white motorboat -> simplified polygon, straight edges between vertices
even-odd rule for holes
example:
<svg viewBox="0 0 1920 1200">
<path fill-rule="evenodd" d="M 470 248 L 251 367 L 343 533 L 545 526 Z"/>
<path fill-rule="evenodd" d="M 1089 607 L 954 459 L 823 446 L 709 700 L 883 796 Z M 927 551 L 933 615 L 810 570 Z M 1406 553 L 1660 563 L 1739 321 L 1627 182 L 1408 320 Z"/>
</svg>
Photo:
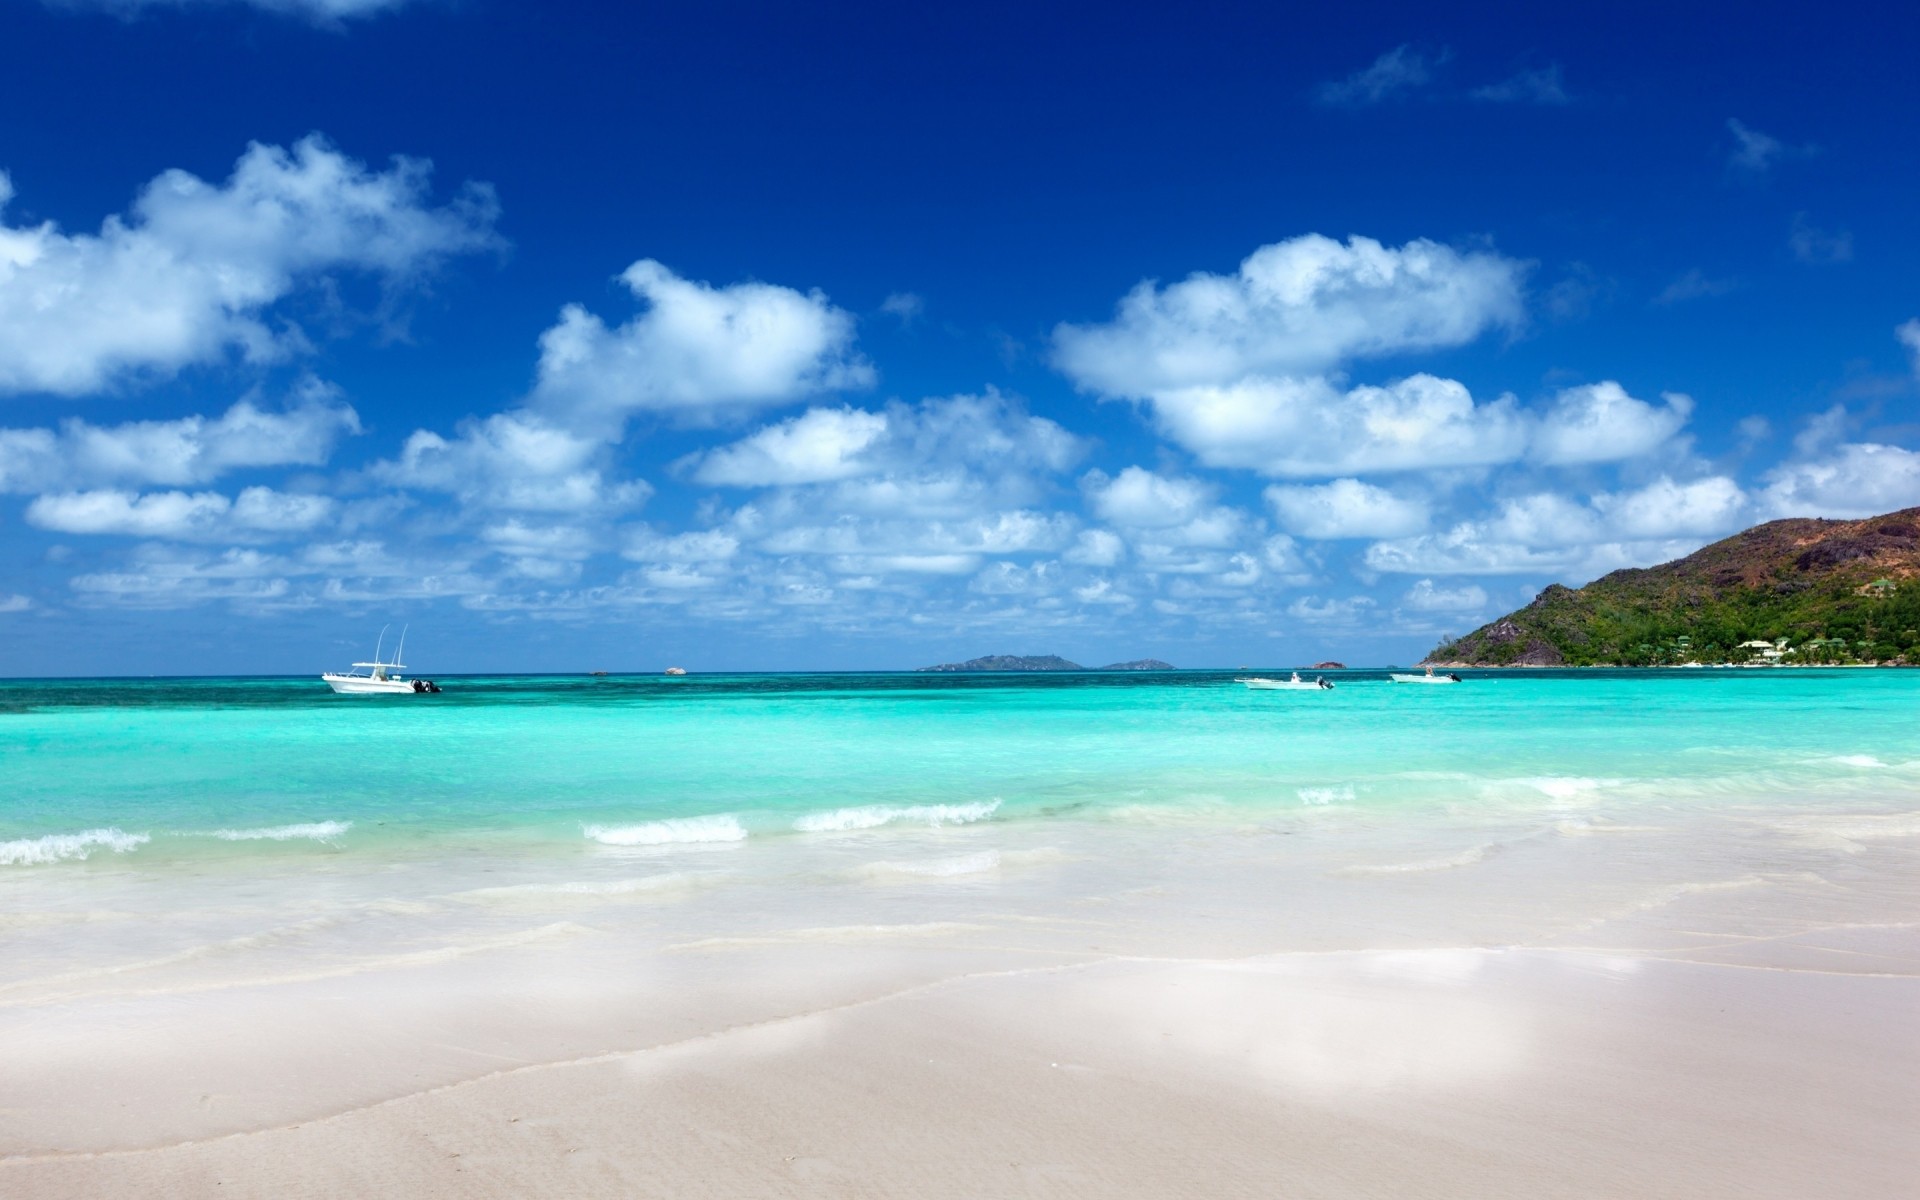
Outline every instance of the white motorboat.
<svg viewBox="0 0 1920 1200">
<path fill-rule="evenodd" d="M 401 659 L 404 651 L 405 628 L 393 661 L 383 661 L 381 652 L 384 644 L 384 634 L 389 627 L 383 627 L 373 661 L 352 663 L 352 671 L 323 673 L 321 677 L 336 693 L 360 695 L 440 693 L 440 687 L 431 680 L 408 678 L 396 673 L 406 669 Z"/>
<path fill-rule="evenodd" d="M 1335 686 L 1332 682 L 1320 677 L 1310 680 L 1303 680 L 1296 670 L 1288 680 L 1259 677 L 1245 677 L 1235 679 L 1250 689 L 1257 690 L 1332 690 Z"/>
<path fill-rule="evenodd" d="M 1395 683 L 1418 684 L 1453 684 L 1462 682 L 1461 677 L 1452 673 L 1436 675 L 1432 667 L 1427 667 L 1424 674 L 1390 673 L 1390 679 Z"/>
</svg>

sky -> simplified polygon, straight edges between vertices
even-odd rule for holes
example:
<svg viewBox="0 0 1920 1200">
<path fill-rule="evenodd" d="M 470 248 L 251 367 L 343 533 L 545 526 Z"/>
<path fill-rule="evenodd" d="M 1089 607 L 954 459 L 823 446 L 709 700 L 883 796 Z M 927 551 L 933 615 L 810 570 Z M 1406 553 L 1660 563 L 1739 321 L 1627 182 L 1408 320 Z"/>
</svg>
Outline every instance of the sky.
<svg viewBox="0 0 1920 1200">
<path fill-rule="evenodd" d="M 403 627 L 420 672 L 899 669 L 993 653 L 1058 654 L 1090 665 L 1153 656 L 1185 667 L 1406 662 L 1561 583 L 1672 559 L 1764 519 L 1863 516 L 1920 504 L 1920 76 L 1910 65 L 1920 16 L 1883 5 L 1822 10 L 1644 5 L 660 5 L 479 0 L 0 0 L 0 604 L 0 675 L 303 673 L 365 657 L 383 626 Z"/>
</svg>

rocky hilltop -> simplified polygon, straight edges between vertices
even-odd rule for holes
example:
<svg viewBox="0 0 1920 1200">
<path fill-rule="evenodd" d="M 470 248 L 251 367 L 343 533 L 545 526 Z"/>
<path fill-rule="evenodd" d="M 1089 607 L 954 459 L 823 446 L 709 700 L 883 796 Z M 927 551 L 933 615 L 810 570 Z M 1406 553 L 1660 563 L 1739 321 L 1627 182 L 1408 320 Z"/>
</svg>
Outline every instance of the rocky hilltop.
<svg viewBox="0 0 1920 1200">
<path fill-rule="evenodd" d="M 1091 669 L 1054 655 L 1036 656 L 989 655 L 961 662 L 941 664 L 916 668 L 922 672 L 1053 671 L 1083 671 Z M 1176 669 L 1169 663 L 1149 658 L 1114 664 L 1094 669 L 1105 671 L 1143 671 Z"/>
<path fill-rule="evenodd" d="M 1552 584 L 1525 607 L 1434 649 L 1426 663 L 1471 666 L 1651 665 L 1748 661 L 1755 656 L 1800 663 L 1876 662 L 1893 665 L 1920 663 L 1920 507 L 1862 520 L 1787 519 L 1764 523 L 1659 567 L 1619 570 L 1577 589 Z M 1756 642 L 1772 643 L 1777 653 L 1769 656 Z"/>
</svg>

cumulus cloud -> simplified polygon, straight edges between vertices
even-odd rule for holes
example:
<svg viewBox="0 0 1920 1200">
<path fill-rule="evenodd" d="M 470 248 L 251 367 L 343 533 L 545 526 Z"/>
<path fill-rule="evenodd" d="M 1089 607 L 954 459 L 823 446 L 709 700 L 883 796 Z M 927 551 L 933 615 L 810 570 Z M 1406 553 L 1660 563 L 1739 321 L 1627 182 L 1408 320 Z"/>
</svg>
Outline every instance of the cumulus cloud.
<svg viewBox="0 0 1920 1200">
<path fill-rule="evenodd" d="M 1053 334 L 1055 364 L 1081 387 L 1107 396 L 1149 398 L 1170 389 L 1228 384 L 1252 375 L 1296 376 L 1323 373 L 1344 360 L 1466 344 L 1489 328 L 1518 325 L 1523 317 L 1522 286 L 1528 265 L 1490 252 L 1463 252 L 1421 239 L 1394 249 L 1360 236 L 1343 243 L 1317 234 L 1264 246 L 1248 257 L 1232 277 L 1200 273 L 1164 288 L 1143 281 L 1119 303 L 1114 321 L 1101 325 L 1060 325 Z"/>
<path fill-rule="evenodd" d="M 1417 581 L 1404 596 L 1402 602 L 1406 607 L 1417 611 L 1450 613 L 1477 611 L 1486 608 L 1488 596 L 1484 589 L 1476 585 L 1467 585 L 1456 588 L 1437 587 L 1432 580 L 1423 578 Z"/>
<path fill-rule="evenodd" d="M 1818 454 L 1781 465 L 1767 475 L 1758 497 L 1762 511 L 1773 517 L 1823 517 L 1856 519 L 1920 504 L 1920 453 L 1891 445 L 1875 443 L 1845 443 Z"/>
<path fill-rule="evenodd" d="M 232 499 L 221 493 L 171 491 L 141 494 L 114 489 L 49 494 L 38 497 L 26 509 L 27 522 L 54 532 L 88 535 L 111 535 L 191 541 L 264 540 L 311 531 L 333 515 L 336 503 L 329 497 L 281 492 L 265 487 L 250 487 Z"/>
<path fill-rule="evenodd" d="M 1427 506 L 1421 501 L 1405 498 L 1376 486 L 1349 478 L 1318 486 L 1270 487 L 1264 493 L 1283 527 L 1303 536 L 1318 539 L 1361 537 L 1384 538 L 1410 535 L 1425 530 L 1430 516 Z"/>
<path fill-rule="evenodd" d="M 851 477 L 874 469 L 860 457 L 888 432 L 888 418 L 882 414 L 847 408 L 817 409 L 765 428 L 738 442 L 709 452 L 699 458 L 692 477 L 702 483 L 748 487 L 826 482 Z"/>
<path fill-rule="evenodd" d="M 1137 466 L 1129 466 L 1113 478 L 1100 471 L 1090 472 L 1083 481 L 1091 508 L 1100 518 L 1116 525 L 1133 528 L 1160 529 L 1183 524 L 1202 514 L 1210 505 L 1216 491 L 1212 486 L 1197 480 L 1164 476 Z"/>
<path fill-rule="evenodd" d="M 1896 328 L 1896 337 L 1907 349 L 1911 357 L 1913 369 L 1916 377 L 1920 377 L 1920 319 L 1911 319 Z"/>
<path fill-rule="evenodd" d="M 875 377 L 871 366 L 853 350 L 854 319 L 821 294 L 751 281 L 720 287 L 681 277 L 649 258 L 634 263 L 619 277 L 646 309 L 615 328 L 577 304 L 564 307 L 559 322 L 541 335 L 537 382 L 529 405 L 572 427 L 614 431 L 629 414 L 648 411 L 697 425 L 835 390 L 870 387 Z"/>
<path fill-rule="evenodd" d="M 0 429 L 0 491 L 25 492 L 66 489 L 111 483 L 186 485 L 207 483 L 233 470 L 288 465 L 318 466 L 327 461 L 341 436 L 361 432 L 358 417 L 331 386 L 313 380 L 302 386 L 282 412 L 264 410 L 248 399 L 238 402 L 216 419 L 197 415 L 165 421 L 137 421 L 103 427 L 72 418 L 57 428 Z"/>
<path fill-rule="evenodd" d="M 1471 94 L 1474 99 L 1494 103 L 1512 103 L 1546 105 L 1564 105 L 1570 103 L 1571 98 L 1565 87 L 1561 65 L 1555 63 L 1542 68 L 1522 71 L 1502 82 L 1477 88 Z"/>
<path fill-rule="evenodd" d="M 1506 499 L 1486 518 L 1462 521 L 1442 532 L 1377 542 L 1368 548 L 1363 562 L 1374 571 L 1408 574 L 1488 575 L 1541 572 L 1588 577 L 1617 567 L 1651 565 L 1692 552 L 1707 538 L 1734 531 L 1746 520 L 1749 500 L 1731 479 L 1716 476 L 1680 484 L 1664 476 L 1640 489 L 1595 496 L 1586 504 L 1573 497 L 1544 492 Z"/>
<path fill-rule="evenodd" d="M 1430 56 L 1406 43 L 1384 52 L 1368 66 L 1340 80 L 1322 83 L 1315 90 L 1315 102 L 1328 107 L 1357 107 L 1381 103 L 1424 87 L 1432 81 L 1437 66 L 1445 60 L 1445 55 Z"/>
<path fill-rule="evenodd" d="M 525 412 L 509 412 L 463 422 L 452 439 L 424 429 L 409 436 L 398 459 L 375 464 L 368 472 L 373 479 L 398 487 L 445 492 L 470 508 L 554 512 L 618 511 L 643 503 L 653 490 L 644 481 L 612 481 L 603 467 L 607 447 L 599 439 L 578 434 Z"/>
<path fill-rule="evenodd" d="M 31 599 L 25 595 L 15 594 L 0 595 L 0 614 L 7 614 L 23 612 L 34 606 Z"/>
<path fill-rule="evenodd" d="M 52 222 L 22 227 L 0 220 L 0 390 L 80 395 L 102 389 L 135 373 L 165 374 L 237 351 L 252 361 L 275 361 L 303 343 L 297 331 L 273 329 L 271 308 L 297 290 L 335 272 L 365 272 L 395 290 L 416 281 L 448 256 L 496 246 L 497 205 L 489 188 L 471 183 L 446 207 L 427 206 L 429 163 L 401 158 L 379 173 L 341 154 L 316 134 L 287 149 L 255 143 L 241 156 L 227 182 L 216 186 L 178 169 L 164 172 L 140 191 L 128 215 L 108 217 L 97 234 L 61 232 Z M 12 181 L 0 174 L 0 218 L 13 194 Z"/>
<path fill-rule="evenodd" d="M 1155 422 L 1161 432 L 1211 466 L 1244 468 L 1282 477 L 1318 477 L 1511 462 L 1524 454 L 1529 440 L 1528 421 L 1511 396 L 1479 404 L 1461 383 L 1421 374 L 1388 384 L 1342 390 L 1324 378 L 1253 378 L 1222 386 L 1188 387 L 1159 393 L 1153 400 Z"/>
<path fill-rule="evenodd" d="M 1533 436 L 1531 457 L 1544 464 L 1559 466 L 1618 461 L 1650 453 L 1674 437 L 1685 424 L 1694 406 L 1690 397 L 1667 393 L 1664 406 L 1658 408 L 1631 396 L 1617 382 L 1609 381 L 1562 390 L 1542 416 Z"/>
</svg>

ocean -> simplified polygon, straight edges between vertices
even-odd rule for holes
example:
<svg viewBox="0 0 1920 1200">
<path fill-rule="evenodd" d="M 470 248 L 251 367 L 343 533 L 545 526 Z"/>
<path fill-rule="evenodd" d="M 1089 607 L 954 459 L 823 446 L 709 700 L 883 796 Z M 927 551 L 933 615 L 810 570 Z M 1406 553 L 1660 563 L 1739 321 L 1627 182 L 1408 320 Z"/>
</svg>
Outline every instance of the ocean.
<svg viewBox="0 0 1920 1200">
<path fill-rule="evenodd" d="M 552 869 L 593 864 L 602 850 L 750 841 L 804 846 L 811 835 L 981 823 L 1012 833 L 1029 822 L 1299 821 L 1331 809 L 1408 822 L 1549 813 L 1573 805 L 1600 805 L 1612 814 L 1739 805 L 1900 804 L 1920 780 L 1920 673 L 1863 670 L 1483 672 L 1452 688 L 1394 686 L 1382 672 L 1331 672 L 1332 692 L 1250 692 L 1226 673 L 894 674 L 448 678 L 440 696 L 340 697 L 309 678 L 8 681 L 0 684 L 0 865 L 16 885 L 105 871 L 162 874 L 206 863 L 283 872 L 344 860 L 419 862 L 446 855 L 527 853 Z"/>
<path fill-rule="evenodd" d="M 46 680 L 0 682 L 0 1126 L 8 1152 L 65 1154 L 189 1141 L 320 1118 L 540 1063 L 586 1061 L 812 1012 L 841 1012 L 969 979 L 1042 980 L 1078 968 L 1232 972 L 1325 961 L 1354 976 L 1443 991 L 1497 960 L 1566 980 L 1755 967 L 1879 979 L 1907 969 L 1920 889 L 1911 866 L 1920 831 L 1920 672 L 1777 670 L 1467 672 L 1456 687 L 1396 686 L 1380 671 L 1327 672 L 1333 691 L 1249 691 L 1230 672 L 1118 673 L 442 677 L 438 696 L 336 697 L 317 679 Z M 1471 1081 L 1527 1061 L 1507 1024 L 1474 1021 L 1488 1054 L 1450 1049 L 1433 1069 Z M 1405 1022 L 1363 1041 L 1401 1036 L 1412 1062 L 1442 1043 Z"/>
</svg>

